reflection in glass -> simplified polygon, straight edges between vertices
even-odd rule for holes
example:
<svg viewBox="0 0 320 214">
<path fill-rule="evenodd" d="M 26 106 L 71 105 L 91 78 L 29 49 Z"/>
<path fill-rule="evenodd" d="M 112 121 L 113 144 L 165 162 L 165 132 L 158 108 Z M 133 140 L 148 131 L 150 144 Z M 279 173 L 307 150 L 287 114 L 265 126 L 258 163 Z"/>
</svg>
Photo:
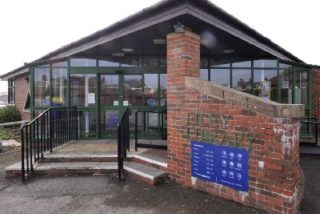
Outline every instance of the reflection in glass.
<svg viewBox="0 0 320 214">
<path fill-rule="evenodd" d="M 254 63 L 254 67 L 261 68 L 276 68 L 277 66 L 277 61 L 275 60 L 255 60 Z"/>
<path fill-rule="evenodd" d="M 119 122 L 119 115 L 118 111 L 101 111 L 100 122 L 100 129 L 102 134 L 106 134 L 109 136 L 114 136 L 117 132 L 117 126 Z"/>
<path fill-rule="evenodd" d="M 293 71 L 289 69 L 287 70 L 280 70 L 279 74 L 280 82 L 281 85 L 279 86 L 281 87 L 280 92 L 280 102 L 283 103 L 288 104 L 292 104 L 292 91 L 293 75 Z"/>
<path fill-rule="evenodd" d="M 70 76 L 70 80 L 71 100 L 71 105 L 80 106 L 92 106 L 96 105 L 96 99 L 95 101 L 96 95 L 96 75 L 94 74 L 73 74 L 71 75 Z"/>
<path fill-rule="evenodd" d="M 209 81 L 209 76 L 208 69 L 200 69 L 200 79 L 207 81 Z"/>
<path fill-rule="evenodd" d="M 96 59 L 92 59 L 78 58 L 72 58 L 70 61 L 70 66 L 73 67 L 96 67 Z"/>
<path fill-rule="evenodd" d="M 150 106 L 157 106 L 158 104 L 158 74 L 144 74 L 144 80 L 145 84 L 144 85 L 144 89 L 145 105 Z"/>
<path fill-rule="evenodd" d="M 133 106 L 139 106 L 143 105 L 142 99 L 143 91 L 143 86 L 142 75 L 124 75 L 124 98 L 123 105 L 126 106 L 128 105 Z"/>
<path fill-rule="evenodd" d="M 80 135 L 84 137 L 95 137 L 96 135 L 96 113 L 94 112 L 87 112 L 81 111 L 79 112 L 80 122 Z"/>
<path fill-rule="evenodd" d="M 120 66 L 119 62 L 117 62 L 109 60 L 99 60 L 99 67 L 118 67 Z"/>
<path fill-rule="evenodd" d="M 228 69 L 212 69 L 210 70 L 211 74 L 211 81 L 222 85 L 228 87 L 230 87 L 230 70 Z"/>
<path fill-rule="evenodd" d="M 53 68 L 52 71 L 52 105 L 53 107 L 65 105 L 67 104 L 68 96 L 67 85 L 68 83 L 67 78 L 67 74 L 68 70 L 64 68 Z"/>
<path fill-rule="evenodd" d="M 101 75 L 100 86 L 101 87 L 100 94 L 100 101 L 102 105 L 109 105 L 118 106 L 119 104 L 119 75 Z"/>
<path fill-rule="evenodd" d="M 34 81 L 35 87 L 35 105 L 36 107 L 45 106 L 49 106 L 50 104 L 50 72 L 49 68 L 35 68 L 34 71 L 34 77 L 35 83 Z"/>
<path fill-rule="evenodd" d="M 250 68 L 251 66 L 251 61 L 243 61 L 245 62 L 240 62 L 232 63 L 232 67 L 237 68 Z"/>
<path fill-rule="evenodd" d="M 277 70 L 266 70 L 260 69 L 262 70 L 254 70 L 254 76 L 253 91 L 253 95 L 257 96 L 262 97 L 269 100 L 276 101 L 277 99 Z"/>
<path fill-rule="evenodd" d="M 52 67 L 68 67 L 68 62 L 66 61 L 60 61 L 62 62 L 57 62 L 52 64 Z"/>
<path fill-rule="evenodd" d="M 235 69 L 233 69 L 232 75 L 232 87 L 236 89 L 247 93 L 251 93 L 251 70 Z"/>
<path fill-rule="evenodd" d="M 162 106 L 166 106 L 167 89 L 167 74 L 160 74 L 160 105 Z"/>
<path fill-rule="evenodd" d="M 297 71 L 295 77 L 295 101 L 294 99 L 295 104 L 303 104 L 308 105 L 308 72 L 306 71 Z"/>
</svg>

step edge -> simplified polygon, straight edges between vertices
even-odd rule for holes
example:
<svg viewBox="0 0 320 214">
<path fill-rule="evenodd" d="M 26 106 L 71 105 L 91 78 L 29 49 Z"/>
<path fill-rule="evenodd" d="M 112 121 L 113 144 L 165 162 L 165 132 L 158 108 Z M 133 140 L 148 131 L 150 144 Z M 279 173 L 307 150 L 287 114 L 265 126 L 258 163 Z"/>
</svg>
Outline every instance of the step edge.
<svg viewBox="0 0 320 214">
<path fill-rule="evenodd" d="M 146 157 L 139 155 L 141 154 L 137 154 L 132 157 L 135 158 L 136 158 L 149 163 L 157 165 L 162 167 L 167 168 L 168 164 L 163 162 L 159 161 Z"/>
</svg>

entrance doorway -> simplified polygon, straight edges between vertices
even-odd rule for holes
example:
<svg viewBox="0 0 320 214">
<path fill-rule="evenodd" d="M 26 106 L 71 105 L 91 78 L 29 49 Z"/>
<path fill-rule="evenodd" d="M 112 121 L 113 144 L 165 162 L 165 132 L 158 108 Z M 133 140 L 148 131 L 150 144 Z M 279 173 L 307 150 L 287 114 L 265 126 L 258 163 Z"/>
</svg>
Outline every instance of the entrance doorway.
<svg viewBox="0 0 320 214">
<path fill-rule="evenodd" d="M 125 109 L 129 106 L 130 112 L 130 133 L 133 140 L 135 132 L 135 112 L 139 110 L 161 111 L 166 110 L 166 78 L 165 69 L 137 68 L 124 68 L 120 70 L 112 69 L 101 70 L 95 73 L 80 71 L 73 71 L 70 75 L 70 104 L 78 106 L 80 113 L 80 137 L 83 139 L 115 139 L 117 134 L 117 125 Z M 160 115 L 150 114 L 139 112 L 138 129 L 138 137 L 148 139 L 163 139 L 163 128 L 161 122 Z"/>
</svg>

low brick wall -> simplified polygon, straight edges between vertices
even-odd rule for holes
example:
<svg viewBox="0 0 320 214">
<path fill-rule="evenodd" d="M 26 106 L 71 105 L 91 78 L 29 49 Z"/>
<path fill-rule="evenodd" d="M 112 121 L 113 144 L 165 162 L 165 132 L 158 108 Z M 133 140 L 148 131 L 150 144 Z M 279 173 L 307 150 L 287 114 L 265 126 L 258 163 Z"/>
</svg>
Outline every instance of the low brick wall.
<svg viewBox="0 0 320 214">
<path fill-rule="evenodd" d="M 304 116 L 304 105 L 285 105 L 265 100 L 225 87 L 200 80 L 199 76 L 200 48 L 200 38 L 191 32 L 169 34 L 167 47 L 168 55 L 168 171 L 172 179 L 181 184 L 250 206 L 274 213 L 296 213 L 303 193 L 300 188 L 302 174 L 299 163 L 299 118 Z M 249 152 L 248 167 L 248 191 L 241 191 L 213 182 L 197 178 L 192 176 L 192 152 L 191 141 L 203 142 L 235 148 L 244 148 Z"/>
</svg>

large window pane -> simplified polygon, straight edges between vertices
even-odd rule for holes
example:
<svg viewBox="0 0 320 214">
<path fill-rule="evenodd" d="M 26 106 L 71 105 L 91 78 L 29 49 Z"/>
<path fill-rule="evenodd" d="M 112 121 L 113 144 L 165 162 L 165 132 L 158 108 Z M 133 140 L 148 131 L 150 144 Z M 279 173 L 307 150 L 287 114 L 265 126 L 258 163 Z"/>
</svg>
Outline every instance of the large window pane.
<svg viewBox="0 0 320 214">
<path fill-rule="evenodd" d="M 71 67 L 96 67 L 96 59 L 92 59 L 78 58 L 74 58 L 70 60 Z"/>
<path fill-rule="evenodd" d="M 131 106 L 139 106 L 143 105 L 142 99 L 143 89 L 143 84 L 142 75 L 124 75 L 124 98 L 123 105 L 126 106 L 130 105 Z"/>
<path fill-rule="evenodd" d="M 60 106 L 65 105 L 68 103 L 67 86 L 67 71 L 69 70 L 62 68 L 54 68 L 52 71 L 52 106 Z"/>
<path fill-rule="evenodd" d="M 211 69 L 211 81 L 222 85 L 225 86 L 230 87 L 230 70 L 228 69 Z"/>
<path fill-rule="evenodd" d="M 254 63 L 254 67 L 261 68 L 276 68 L 277 66 L 277 61 L 275 60 L 255 60 Z"/>
<path fill-rule="evenodd" d="M 50 104 L 50 72 L 49 68 L 35 68 L 34 70 L 34 74 L 35 94 L 35 105 L 36 107 L 45 106 L 49 106 Z"/>
<path fill-rule="evenodd" d="M 292 104 L 292 91 L 293 75 L 293 71 L 289 69 L 290 70 L 280 70 L 279 72 L 280 84 L 281 89 L 280 90 L 280 102 L 283 103 L 288 104 Z"/>
<path fill-rule="evenodd" d="M 200 79 L 207 81 L 209 81 L 208 69 L 200 69 Z"/>
<path fill-rule="evenodd" d="M 251 66 L 251 61 L 245 61 L 241 62 L 238 62 L 232 63 L 232 67 L 237 68 L 250 68 Z"/>
<path fill-rule="evenodd" d="M 251 70 L 233 69 L 232 74 L 233 75 L 232 80 L 232 87 L 236 89 L 247 93 L 251 93 Z"/>
<path fill-rule="evenodd" d="M 167 89 L 167 74 L 160 74 L 160 105 L 162 106 L 166 106 Z"/>
<path fill-rule="evenodd" d="M 102 134 L 104 135 L 111 136 L 115 136 L 117 132 L 117 126 L 119 122 L 119 115 L 118 111 L 101 111 L 100 122 L 100 129 Z"/>
<path fill-rule="evenodd" d="M 121 63 L 117 62 L 110 60 L 99 60 L 99 67 L 118 67 L 121 65 L 119 64 Z"/>
<path fill-rule="evenodd" d="M 101 75 L 100 85 L 101 89 L 100 94 L 100 99 L 101 105 L 109 105 L 118 106 L 119 104 L 119 75 Z"/>
<path fill-rule="evenodd" d="M 262 97 L 269 100 L 276 101 L 277 99 L 277 70 L 255 70 L 254 73 L 253 93 L 256 96 Z"/>
<path fill-rule="evenodd" d="M 96 137 L 96 113 L 94 112 L 90 112 L 80 111 L 79 115 L 80 117 L 80 135 L 83 137 Z"/>
<path fill-rule="evenodd" d="M 96 104 L 96 99 L 95 101 L 96 95 L 96 75 L 94 74 L 73 74 L 70 76 L 70 80 L 71 100 L 71 105 L 80 106 L 87 106 L 85 107 L 97 105 Z"/>
<path fill-rule="evenodd" d="M 159 102 L 158 95 L 158 88 L 159 90 L 158 83 L 158 74 L 145 74 L 144 76 L 144 80 L 145 84 L 144 85 L 144 89 L 145 105 L 150 106 L 157 106 Z"/>
<path fill-rule="evenodd" d="M 295 77 L 295 104 L 303 104 L 308 105 L 308 72 L 306 71 L 297 71 Z"/>
</svg>

